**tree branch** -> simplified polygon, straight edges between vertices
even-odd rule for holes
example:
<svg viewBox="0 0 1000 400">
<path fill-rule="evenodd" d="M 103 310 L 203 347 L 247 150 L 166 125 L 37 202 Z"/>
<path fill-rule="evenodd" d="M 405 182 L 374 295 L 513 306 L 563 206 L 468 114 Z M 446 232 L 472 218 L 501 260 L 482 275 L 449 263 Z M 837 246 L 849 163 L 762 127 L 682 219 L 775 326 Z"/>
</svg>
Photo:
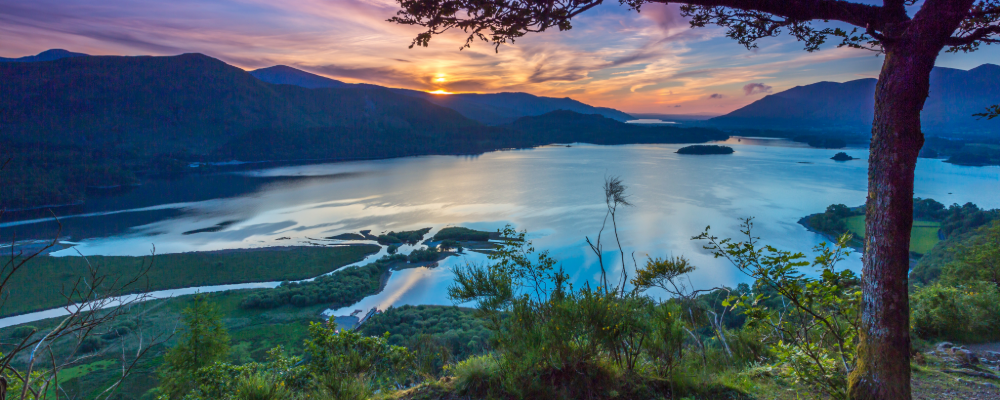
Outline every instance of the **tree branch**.
<svg viewBox="0 0 1000 400">
<path fill-rule="evenodd" d="M 979 41 L 990 43 L 1000 43 L 1000 39 L 996 38 L 989 38 L 988 36 L 1000 34 L 1000 26 L 996 25 L 991 25 L 993 26 L 982 27 L 975 30 L 965 36 L 955 37 L 951 37 L 945 41 L 947 46 L 967 46 Z"/>
<path fill-rule="evenodd" d="M 662 1 L 662 3 L 675 3 L 706 7 L 723 7 L 747 11 L 753 11 L 766 13 L 798 21 L 823 20 L 833 20 L 845 22 L 860 27 L 873 26 L 877 29 L 883 25 L 884 20 L 885 8 L 877 6 L 834 0 L 688 0 L 686 1 Z"/>
</svg>

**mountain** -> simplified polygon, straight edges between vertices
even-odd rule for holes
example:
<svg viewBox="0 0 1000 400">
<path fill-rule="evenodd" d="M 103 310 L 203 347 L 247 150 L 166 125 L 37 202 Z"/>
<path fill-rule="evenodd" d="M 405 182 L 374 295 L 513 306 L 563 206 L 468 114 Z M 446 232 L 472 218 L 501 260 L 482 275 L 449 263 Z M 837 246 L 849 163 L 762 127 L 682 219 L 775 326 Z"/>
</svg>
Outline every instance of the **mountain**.
<svg viewBox="0 0 1000 400">
<path fill-rule="evenodd" d="M 351 86 L 343 82 L 313 74 L 284 65 L 278 65 L 270 67 L 255 70 L 248 73 L 253 76 L 265 82 L 276 84 L 283 84 L 299 86 L 311 89 L 318 88 L 338 88 Z"/>
<path fill-rule="evenodd" d="M 390 89 L 394 92 L 422 99 L 457 111 L 464 116 L 488 125 L 501 125 L 510 123 L 521 117 L 541 115 L 555 110 L 566 110 L 586 114 L 597 114 L 622 122 L 634 119 L 632 116 L 614 109 L 591 106 L 569 98 L 558 98 L 542 97 L 524 93 L 464 94 L 435 94 L 405 89 Z M 353 85 L 282 65 L 250 71 L 250 74 L 265 82 L 276 84 L 287 84 L 310 88 L 360 86 L 376 86 L 365 84 Z"/>
<path fill-rule="evenodd" d="M 70 52 L 62 49 L 50 49 L 33 56 L 28 56 L 17 58 L 4 58 L 0 57 L 0 62 L 29 62 L 52 61 L 63 58 L 89 56 L 87 54 Z"/>
<path fill-rule="evenodd" d="M 815 130 L 842 131 L 856 133 L 869 132 L 874 114 L 874 95 L 877 79 L 861 79 L 842 83 L 823 82 L 797 87 L 767 96 L 744 107 L 725 115 L 710 119 L 708 123 L 714 126 L 732 128 Z M 930 94 L 925 104 L 921 117 L 924 131 L 929 134 L 955 137 L 993 135 L 1000 134 L 1000 120 L 986 121 L 977 120 L 972 114 L 982 112 L 988 105 L 1000 103 L 1000 65 L 984 64 L 968 71 L 941 67 L 934 67 L 930 79 Z"/>
<path fill-rule="evenodd" d="M 558 110 L 571 111 L 582 114 L 595 114 L 618 121 L 626 121 L 636 119 L 629 115 L 615 109 L 591 106 L 569 98 L 556 98 L 536 96 L 527 93 L 511 92 L 488 94 L 433 94 L 424 92 L 402 89 L 393 89 L 401 93 L 421 98 L 436 104 L 453 109 L 465 116 L 488 125 L 499 125 L 511 123 L 519 118 L 527 116 L 536 116 Z"/>
<path fill-rule="evenodd" d="M 233 137 L 257 129 L 296 129 L 331 126 L 385 130 L 420 130 L 429 132 L 480 125 L 452 110 L 384 89 L 371 87 L 307 89 L 295 86 L 267 84 L 242 70 L 201 54 L 186 54 L 172 57 L 133 57 L 99 56 L 66 58 L 49 62 L 0 64 L 0 139 L 99 148 L 111 146 L 141 155 L 176 153 L 207 154 Z"/>
<path fill-rule="evenodd" d="M 13 158 L 0 175 L 0 209 L 17 209 L 83 202 L 88 192 L 127 188 L 149 177 L 172 176 L 221 168 L 213 163 L 228 161 L 290 161 L 366 159 L 432 154 L 478 154 L 499 149 L 530 147 L 556 142 L 627 143 L 701 142 L 729 137 L 717 130 L 641 127 L 600 116 L 561 110 L 517 119 L 511 124 L 490 127 L 410 92 L 369 85 L 307 88 L 289 84 L 271 84 L 241 69 L 200 53 L 166 57 L 129 57 L 107 56 L 68 57 L 52 61 L 0 63 L 0 159 Z M 504 94 L 470 98 L 489 99 L 480 105 L 512 98 L 510 109 L 535 112 L 553 104 L 573 104 L 522 94 Z M 298 77 L 297 83 L 327 84 L 284 67 L 253 72 L 268 79 Z"/>
</svg>

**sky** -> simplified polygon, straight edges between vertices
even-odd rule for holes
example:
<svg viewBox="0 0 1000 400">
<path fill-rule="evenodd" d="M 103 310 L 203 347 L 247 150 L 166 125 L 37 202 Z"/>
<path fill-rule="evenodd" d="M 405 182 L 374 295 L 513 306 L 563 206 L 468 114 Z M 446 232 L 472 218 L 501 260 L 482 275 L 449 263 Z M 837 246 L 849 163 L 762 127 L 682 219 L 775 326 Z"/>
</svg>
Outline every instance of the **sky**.
<svg viewBox="0 0 1000 400">
<path fill-rule="evenodd" d="M 818 81 L 845 81 L 876 77 L 884 59 L 869 51 L 826 46 L 818 52 L 806 53 L 802 44 L 787 35 L 759 41 L 759 48 L 750 51 L 725 36 L 721 27 L 690 28 L 676 5 L 649 4 L 638 13 L 610 1 L 576 18 L 570 31 L 553 30 L 530 35 L 497 49 L 482 41 L 460 51 L 466 35 L 454 31 L 433 38 L 428 48 L 408 48 L 420 28 L 385 22 L 399 9 L 394 0 L 286 0 L 281 2 L 257 0 L 0 0 L 0 57 L 20 57 L 55 48 L 96 55 L 174 55 L 184 53 L 202 53 L 248 70 L 282 64 L 347 82 L 362 82 L 427 91 L 494 93 L 516 91 L 554 97 L 570 97 L 592 105 L 610 107 L 633 113 L 693 114 L 725 114 L 769 94 Z M 972 54 L 943 54 L 936 65 L 968 70 L 984 63 L 1000 64 L 1000 46 L 991 46 Z"/>
</svg>

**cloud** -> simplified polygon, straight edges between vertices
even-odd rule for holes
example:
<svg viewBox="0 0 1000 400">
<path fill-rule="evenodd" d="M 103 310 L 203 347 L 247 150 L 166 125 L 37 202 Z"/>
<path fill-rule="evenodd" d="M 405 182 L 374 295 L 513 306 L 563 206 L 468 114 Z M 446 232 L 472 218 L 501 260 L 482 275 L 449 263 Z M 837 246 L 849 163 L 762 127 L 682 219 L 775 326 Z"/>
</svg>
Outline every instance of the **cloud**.
<svg viewBox="0 0 1000 400">
<path fill-rule="evenodd" d="M 721 99 L 725 97 L 723 94 L 718 93 L 714 93 L 709 96 L 709 99 Z"/>
<path fill-rule="evenodd" d="M 751 83 L 743 86 L 743 90 L 746 96 L 763 93 L 772 93 L 772 86 L 766 85 L 763 83 Z"/>
<path fill-rule="evenodd" d="M 552 97 L 570 96 L 589 104 L 636 112 L 668 111 L 681 105 L 691 112 L 716 112 L 742 107 L 754 99 L 751 94 L 767 93 L 822 80 L 841 81 L 856 79 L 855 74 L 877 74 L 882 61 L 861 50 L 829 49 L 814 53 L 801 52 L 801 44 L 787 36 L 771 39 L 756 52 L 748 52 L 734 41 L 724 38 L 724 29 L 716 27 L 692 29 L 675 4 L 645 4 L 639 13 L 609 2 L 574 18 L 572 30 L 532 33 L 498 49 L 480 41 L 459 52 L 467 35 L 461 31 L 435 36 L 428 48 L 407 48 L 422 28 L 385 22 L 399 9 L 395 0 L 299 0 L 277 3 L 265 0 L 101 0 L 0 0 L 0 57 L 18 57 L 57 47 L 90 54 L 127 55 L 173 55 L 196 51 L 248 70 L 282 64 L 352 83 L 362 82 L 419 90 L 443 90 L 453 92 L 523 92 Z M 735 93 L 748 82 L 769 82 L 747 85 L 747 96 L 710 94 Z"/>
</svg>

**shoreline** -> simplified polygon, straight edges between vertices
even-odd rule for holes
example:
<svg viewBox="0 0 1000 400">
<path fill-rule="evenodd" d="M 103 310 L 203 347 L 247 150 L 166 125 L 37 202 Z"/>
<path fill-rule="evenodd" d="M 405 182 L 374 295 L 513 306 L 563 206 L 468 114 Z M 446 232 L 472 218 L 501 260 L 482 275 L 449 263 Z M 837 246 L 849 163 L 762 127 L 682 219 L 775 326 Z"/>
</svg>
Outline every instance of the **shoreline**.
<svg viewBox="0 0 1000 400">
<path fill-rule="evenodd" d="M 828 233 L 817 230 L 807 223 L 810 218 L 817 215 L 821 215 L 823 213 L 813 213 L 799 219 L 798 223 L 807 229 L 807 231 L 821 235 L 831 243 L 836 243 L 838 238 Z M 848 246 L 863 256 L 864 254 L 864 250 L 863 245 L 859 245 L 860 240 L 855 236 Z M 912 252 L 909 253 L 909 270 L 911 271 L 916 265 L 919 259 L 914 257 Z"/>
<path fill-rule="evenodd" d="M 193 286 L 187 286 L 144 291 L 124 291 L 110 299 L 125 299 L 142 296 L 150 297 L 143 301 L 174 297 L 172 294 L 162 298 L 158 295 L 178 291 L 181 296 L 191 294 L 182 292 L 203 293 L 239 290 L 264 289 L 279 286 L 284 282 L 293 282 L 310 281 L 322 276 L 334 273 L 344 268 L 358 265 L 367 261 L 370 257 L 379 255 L 385 248 L 377 244 L 357 243 L 335 245 L 319 247 L 315 246 L 273 246 L 269 247 L 197 251 L 169 254 L 188 255 L 215 254 L 238 254 L 275 251 L 292 251 L 303 249 L 373 246 L 380 248 L 367 254 L 359 261 L 339 266 L 315 276 L 309 276 L 299 279 L 270 280 L 266 279 L 232 282 L 222 282 L 214 284 Z M 78 305 L 79 303 L 54 307 L 47 307 L 33 309 L 0 316 L 0 328 L 34 322 L 28 321 L 7 325 L 2 322 L 6 320 L 31 314 L 50 313 L 57 313 Z M 129 257 L 137 259 L 142 259 L 151 256 L 111 256 L 115 257 Z M 36 320 L 52 318 L 65 314 L 61 314 L 41 318 Z M 115 300 L 108 301 L 108 307 L 112 307 Z"/>
</svg>

